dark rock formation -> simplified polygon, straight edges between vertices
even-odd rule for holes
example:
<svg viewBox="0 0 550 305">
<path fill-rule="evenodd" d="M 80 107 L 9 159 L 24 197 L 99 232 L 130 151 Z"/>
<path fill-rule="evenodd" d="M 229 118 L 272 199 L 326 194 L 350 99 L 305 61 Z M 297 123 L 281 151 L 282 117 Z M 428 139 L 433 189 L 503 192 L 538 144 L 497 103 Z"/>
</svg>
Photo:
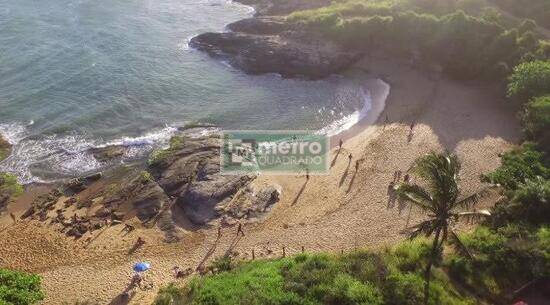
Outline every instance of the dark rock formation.
<svg viewBox="0 0 550 305">
<path fill-rule="evenodd" d="M 189 219 L 195 224 L 203 224 L 217 216 L 215 207 L 230 199 L 238 191 L 252 181 L 255 177 L 245 175 L 239 176 L 219 175 L 220 165 L 220 139 L 214 136 L 199 139 L 185 139 L 181 148 L 170 153 L 165 159 L 150 168 L 160 186 L 171 196 L 176 197 L 176 204 L 180 205 Z"/>
<path fill-rule="evenodd" d="M 0 135 L 0 161 L 1 161 L 9 156 L 11 149 L 11 144 Z"/>
<path fill-rule="evenodd" d="M 319 79 L 342 71 L 346 69 L 362 57 L 361 53 L 349 50 L 331 41 L 309 31 L 300 24 L 289 22 L 284 17 L 264 16 L 245 19 L 231 24 L 227 26 L 232 32 L 214 33 L 204 33 L 191 39 L 190 46 L 203 51 L 214 57 L 218 57 L 228 60 L 230 64 L 250 74 L 278 73 L 285 77 L 296 77 L 300 76 L 311 79 Z M 273 11 L 286 13 L 299 9 L 315 7 L 320 4 L 313 1 L 277 1 L 275 5 L 269 1 L 253 1 L 259 2 L 258 6 L 264 7 L 264 3 L 271 8 L 266 11 L 273 15 Z"/>
<path fill-rule="evenodd" d="M 278 73 L 285 77 L 296 77 L 301 76 L 312 79 L 320 79 L 344 70 L 361 58 L 362 54 L 355 52 L 349 52 L 331 42 L 325 41 L 308 41 L 287 38 L 280 35 L 257 35 L 238 32 L 226 32 L 224 33 L 205 33 L 193 38 L 190 43 L 192 47 L 206 52 L 215 57 L 226 57 L 232 65 L 237 67 L 250 74 Z"/>
<path fill-rule="evenodd" d="M 92 148 L 90 151 L 97 161 L 101 162 L 109 162 L 123 157 L 127 150 L 127 147 L 123 146 L 104 146 L 106 147 Z"/>
</svg>

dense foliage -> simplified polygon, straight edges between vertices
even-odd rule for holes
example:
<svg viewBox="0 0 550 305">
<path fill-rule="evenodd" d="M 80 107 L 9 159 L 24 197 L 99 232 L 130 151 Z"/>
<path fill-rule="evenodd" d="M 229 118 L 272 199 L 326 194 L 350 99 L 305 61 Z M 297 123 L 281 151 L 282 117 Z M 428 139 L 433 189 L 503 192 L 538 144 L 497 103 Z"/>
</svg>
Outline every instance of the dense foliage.
<svg viewBox="0 0 550 305">
<path fill-rule="evenodd" d="M 550 152 L 550 95 L 547 95 L 534 98 L 529 102 L 526 105 L 522 115 L 522 120 L 524 128 L 524 131 L 528 138 L 536 140 L 544 151 Z"/>
<path fill-rule="evenodd" d="M 490 77 L 505 77 L 516 64 L 526 60 L 539 58 L 544 59 L 547 50 L 540 44 L 538 35 L 533 32 L 535 25 L 526 21 L 514 28 L 501 21 L 499 13 L 488 11 L 484 14 L 476 16 L 466 13 L 462 10 L 456 10 L 457 6 L 475 12 L 477 6 L 483 7 L 483 3 L 476 5 L 477 1 L 422 1 L 418 0 L 400 1 L 352 1 L 337 2 L 325 8 L 294 13 L 288 19 L 303 24 L 349 47 L 367 52 L 378 49 L 402 54 L 414 60 L 439 64 L 445 72 L 459 78 Z"/>
<path fill-rule="evenodd" d="M 40 288 L 41 279 L 39 276 L 5 269 L 0 269 L 0 305 L 22 305 L 33 304 L 43 299 L 44 296 Z"/>
<path fill-rule="evenodd" d="M 23 191 L 23 186 L 18 183 L 16 176 L 6 173 L 0 173 L 0 209 L 3 209 L 11 200 L 20 195 Z"/>
<path fill-rule="evenodd" d="M 533 61 L 529 62 L 523 63 L 514 68 L 513 74 L 510 76 L 508 88 L 508 95 L 511 97 L 517 97 L 523 101 L 527 101 L 532 98 L 544 95 L 550 93 L 550 61 Z"/>
<path fill-rule="evenodd" d="M 154 305 L 175 304 L 221 304 L 225 305 L 238 304 L 326 304 L 343 305 L 362 304 L 366 305 L 389 304 L 412 305 L 421 303 L 423 296 L 422 290 L 424 282 L 421 272 L 427 262 L 425 258 L 430 249 L 425 240 L 415 240 L 381 252 L 358 251 L 347 255 L 337 256 L 323 254 L 315 255 L 304 254 L 285 259 L 266 261 L 257 261 L 241 264 L 232 270 L 201 278 L 195 278 L 185 289 L 179 289 L 172 285 L 162 290 L 156 300 Z M 444 273 L 438 272 L 430 288 L 431 292 L 430 304 L 450 304 L 459 305 L 476 304 L 472 299 L 459 293 L 448 281 Z"/>
<path fill-rule="evenodd" d="M 494 0 L 494 2 L 504 9 L 517 16 L 534 19 L 544 27 L 550 28 L 550 2 L 546 0 Z"/>
<path fill-rule="evenodd" d="M 531 280 L 545 276 L 550 276 L 550 227 L 543 227 L 531 229 L 512 224 L 495 229 L 490 229 L 486 227 L 478 227 L 473 233 L 461 235 L 461 240 L 474 255 L 470 259 L 454 254 L 449 255 L 446 259 L 445 265 L 448 266 L 451 277 L 470 289 L 494 302 L 501 300 L 515 287 L 520 287 Z"/>
</svg>

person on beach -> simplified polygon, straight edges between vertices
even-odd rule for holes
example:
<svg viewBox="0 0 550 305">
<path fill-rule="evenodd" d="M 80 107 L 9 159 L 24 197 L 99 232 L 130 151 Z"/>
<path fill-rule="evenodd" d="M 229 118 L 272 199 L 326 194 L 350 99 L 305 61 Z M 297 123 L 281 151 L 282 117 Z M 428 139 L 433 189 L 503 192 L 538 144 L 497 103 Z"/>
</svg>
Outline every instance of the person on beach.
<svg viewBox="0 0 550 305">
<path fill-rule="evenodd" d="M 349 161 L 350 162 L 351 162 L 353 157 L 351 153 L 350 153 L 348 157 Z"/>
<path fill-rule="evenodd" d="M 343 145 L 343 141 L 341 138 L 339 141 L 339 150 L 341 150 Z"/>
<path fill-rule="evenodd" d="M 357 173 L 359 166 L 359 160 L 356 160 L 355 165 L 355 170 Z"/>
<path fill-rule="evenodd" d="M 245 234 L 242 228 L 242 224 L 240 222 L 238 225 L 237 231 L 237 235 L 242 234 L 242 236 L 245 236 Z"/>
<path fill-rule="evenodd" d="M 414 132 L 413 131 L 415 126 L 415 122 L 413 121 L 410 126 L 410 131 L 407 138 L 408 143 L 410 143 L 411 142 L 414 135 Z"/>
<path fill-rule="evenodd" d="M 306 166 L 306 181 L 308 181 L 310 177 L 309 174 L 309 170 Z"/>
<path fill-rule="evenodd" d="M 139 248 L 145 244 L 145 241 L 140 237 L 138 237 L 138 239 L 136 241 L 135 247 L 138 248 Z"/>
<path fill-rule="evenodd" d="M 402 171 L 398 170 L 394 172 L 394 179 L 393 181 L 394 183 L 397 182 L 401 179 L 401 172 Z"/>
</svg>

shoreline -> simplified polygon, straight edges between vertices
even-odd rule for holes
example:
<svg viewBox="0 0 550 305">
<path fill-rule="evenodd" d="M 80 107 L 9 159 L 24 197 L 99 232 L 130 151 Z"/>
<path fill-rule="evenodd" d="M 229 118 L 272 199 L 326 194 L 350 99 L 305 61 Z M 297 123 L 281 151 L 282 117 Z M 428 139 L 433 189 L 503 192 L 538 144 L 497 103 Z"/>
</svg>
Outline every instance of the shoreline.
<svg viewBox="0 0 550 305">
<path fill-rule="evenodd" d="M 123 290 L 131 275 L 131 265 L 138 260 L 149 260 L 153 267 L 148 276 L 155 284 L 154 290 L 138 292 L 136 298 L 150 305 L 158 288 L 174 280 L 169 271 L 174 266 L 195 269 L 200 262 L 221 256 L 230 249 L 239 253 L 238 259 L 250 259 L 250 249 L 255 249 L 257 258 L 279 258 L 281 247 L 286 247 L 287 255 L 300 254 L 302 246 L 309 252 L 349 252 L 358 247 L 385 247 L 403 239 L 402 230 L 422 219 L 423 213 L 388 202 L 387 185 L 396 170 L 405 171 L 416 158 L 432 150 L 448 149 L 457 153 L 463 162 L 461 187 L 467 194 L 483 187 L 478 176 L 499 166 L 498 154 L 512 148 L 519 135 L 515 113 L 503 107 L 496 108 L 502 101 L 486 87 L 473 87 L 445 79 L 436 80 L 396 60 L 373 58 L 357 64 L 357 68 L 368 69 L 374 75 L 387 75 L 391 88 L 382 117 L 388 114 L 390 121 L 385 127 L 378 121 L 345 140 L 343 152 L 353 154 L 353 160 L 361 160 L 357 173 L 345 155 L 338 158 L 333 149 L 334 165 L 327 176 L 312 176 L 308 182 L 304 177 L 260 176 L 253 183 L 253 188 L 276 184 L 283 190 L 280 199 L 260 221 L 247 223 L 244 227 L 246 235 L 234 245 L 234 227 L 224 225 L 221 238 L 217 241 L 217 221 L 201 227 L 188 226 L 182 219 L 182 211 L 179 207 L 172 211 L 183 237 L 181 241 L 171 244 L 163 243 L 163 233 L 157 228 L 139 227 L 127 236 L 120 235 L 121 225 L 113 226 L 96 235 L 92 244 L 86 247 L 82 241 L 70 239 L 43 223 L 35 221 L 21 222 L 0 232 L 0 247 L 5 248 L 4 265 L 11 268 L 40 272 L 47 297 L 43 304 L 58 304 L 64 301 L 93 300 L 106 305 Z M 127 254 L 138 235 L 146 241 L 146 245 L 135 254 Z M 414 136 L 408 142 L 409 125 L 412 120 L 416 121 Z M 493 196 L 480 201 L 480 205 L 489 205 L 497 199 Z M 36 239 L 41 240 L 42 251 L 36 248 Z"/>
</svg>

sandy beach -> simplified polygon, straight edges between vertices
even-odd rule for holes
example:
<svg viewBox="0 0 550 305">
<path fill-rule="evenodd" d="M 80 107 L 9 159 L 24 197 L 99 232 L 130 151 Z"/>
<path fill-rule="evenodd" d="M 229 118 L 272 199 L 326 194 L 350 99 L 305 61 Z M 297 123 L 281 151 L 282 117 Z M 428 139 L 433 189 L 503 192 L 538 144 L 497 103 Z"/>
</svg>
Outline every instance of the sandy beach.
<svg viewBox="0 0 550 305">
<path fill-rule="evenodd" d="M 137 261 L 145 260 L 151 262 L 152 270 L 148 272 L 148 280 L 154 284 L 152 289 L 138 292 L 129 304 L 151 304 L 158 288 L 174 280 L 171 270 L 174 266 L 195 268 L 202 262 L 235 251 L 240 259 L 250 259 L 253 248 L 257 258 L 280 257 L 284 246 L 287 256 L 301 252 L 302 247 L 307 251 L 347 252 L 359 247 L 384 247 L 405 238 L 404 231 L 423 217 L 421 213 L 400 203 L 389 200 L 388 187 L 396 171 L 406 172 L 416 158 L 431 151 L 449 150 L 457 154 L 463 162 L 461 184 L 465 196 L 484 187 L 478 176 L 499 167 L 499 154 L 512 148 L 520 139 L 520 127 L 513 108 L 497 93 L 503 91 L 495 85 L 461 83 L 409 67 L 408 63 L 373 57 L 361 61 L 355 68 L 368 71 L 374 78 L 381 77 L 391 86 L 386 105 L 375 124 L 363 122 L 340 136 L 344 139 L 343 150 L 333 148 L 330 175 L 310 177 L 261 176 L 252 183 L 257 186 L 276 184 L 282 189 L 281 199 L 264 219 L 244 226 L 245 236 L 236 238 L 236 227 L 223 228 L 221 238 L 217 240 L 217 224 L 213 223 L 210 227 L 196 228 L 181 221 L 182 241 L 166 245 L 162 240 L 162 233 L 157 229 L 139 228 L 127 235 L 121 234 L 122 225 L 113 226 L 94 234 L 90 245 L 70 239 L 44 224 L 33 221 L 11 225 L 7 213 L 0 220 L 0 263 L 4 267 L 34 272 L 42 275 L 46 298 L 43 304 L 66 304 L 87 300 L 101 304 L 119 304 L 117 295 L 124 290 L 132 275 L 131 266 Z M 144 247 L 133 253 L 128 252 L 139 235 L 146 241 Z M 497 199 L 495 194 L 479 204 L 488 207 Z M 176 219 L 182 213 L 174 206 Z M 360 163 L 356 172 L 355 163 L 358 159 Z M 413 122 L 414 126 L 411 134 L 410 127 Z"/>
</svg>

